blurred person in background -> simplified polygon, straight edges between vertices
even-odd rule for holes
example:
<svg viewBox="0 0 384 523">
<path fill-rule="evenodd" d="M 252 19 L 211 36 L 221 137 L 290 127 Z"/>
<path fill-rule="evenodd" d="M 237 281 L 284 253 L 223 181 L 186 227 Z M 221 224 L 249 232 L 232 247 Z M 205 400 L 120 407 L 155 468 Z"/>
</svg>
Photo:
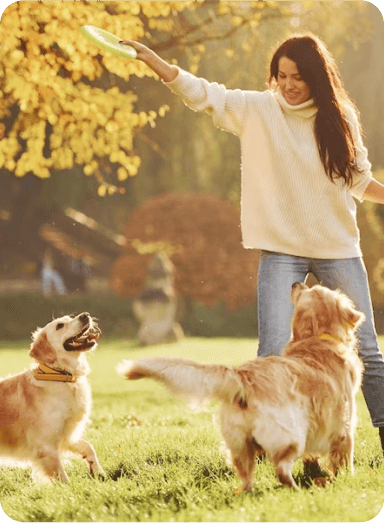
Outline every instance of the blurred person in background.
<svg viewBox="0 0 384 523">
<path fill-rule="evenodd" d="M 57 270 L 55 269 L 54 264 L 53 254 L 51 249 L 47 248 L 44 253 L 41 271 L 42 289 L 44 296 L 50 296 L 54 291 L 58 294 L 62 295 L 66 294 L 66 288 L 63 279 Z"/>
</svg>

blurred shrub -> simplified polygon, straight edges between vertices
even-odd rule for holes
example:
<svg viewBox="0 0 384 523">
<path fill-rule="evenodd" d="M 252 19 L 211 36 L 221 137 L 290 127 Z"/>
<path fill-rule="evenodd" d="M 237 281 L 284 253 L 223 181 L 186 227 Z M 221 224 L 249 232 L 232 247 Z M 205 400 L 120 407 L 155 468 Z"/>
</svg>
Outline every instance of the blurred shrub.
<svg viewBox="0 0 384 523">
<path fill-rule="evenodd" d="M 169 193 L 149 199 L 132 214 L 125 228 L 126 245 L 125 254 L 119 258 L 112 269 L 111 280 L 111 289 L 118 295 L 132 298 L 138 296 L 143 286 L 149 265 L 155 252 L 163 251 L 167 253 L 175 267 L 175 288 L 177 293 L 210 306 L 222 302 L 232 311 L 251 304 L 256 296 L 256 276 L 258 257 L 258 251 L 243 249 L 241 238 L 240 215 L 236 208 L 228 201 L 210 194 Z"/>
</svg>

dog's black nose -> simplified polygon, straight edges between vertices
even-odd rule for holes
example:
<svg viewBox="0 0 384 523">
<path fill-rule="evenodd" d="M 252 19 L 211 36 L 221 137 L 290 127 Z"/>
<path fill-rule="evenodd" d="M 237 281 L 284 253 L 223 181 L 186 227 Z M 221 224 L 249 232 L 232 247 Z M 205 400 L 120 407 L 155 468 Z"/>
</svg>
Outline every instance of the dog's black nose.
<svg viewBox="0 0 384 523">
<path fill-rule="evenodd" d="M 293 289 L 297 286 L 301 284 L 301 282 L 295 282 L 294 284 L 293 282 L 292 289 Z"/>
<path fill-rule="evenodd" d="M 80 321 L 84 322 L 88 322 L 90 318 L 90 314 L 86 312 L 79 315 L 79 317 Z"/>
</svg>

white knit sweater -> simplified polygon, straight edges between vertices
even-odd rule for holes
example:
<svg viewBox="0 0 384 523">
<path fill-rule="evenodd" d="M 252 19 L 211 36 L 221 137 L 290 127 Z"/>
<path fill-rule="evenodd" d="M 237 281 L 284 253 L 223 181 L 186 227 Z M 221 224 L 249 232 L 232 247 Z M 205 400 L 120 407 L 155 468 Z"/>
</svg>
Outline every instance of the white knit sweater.
<svg viewBox="0 0 384 523">
<path fill-rule="evenodd" d="M 211 115 L 215 125 L 237 135 L 241 142 L 242 170 L 241 219 L 244 247 L 261 249 L 299 256 L 326 259 L 338 259 L 356 257 L 361 255 L 354 197 L 361 200 L 365 190 L 372 179 L 371 166 L 367 158 L 367 151 L 362 142 L 356 114 L 352 109 L 348 110 L 348 117 L 355 141 L 358 165 L 364 174 L 355 175 L 353 187 L 349 190 L 340 179 L 333 184 L 326 174 L 320 159 L 314 134 L 314 121 L 317 109 L 312 99 L 296 106 L 287 103 L 281 93 L 268 90 L 262 92 L 225 89 L 223 85 L 211 83 L 180 69 L 176 79 L 165 84 L 193 110 L 206 112 Z"/>
</svg>

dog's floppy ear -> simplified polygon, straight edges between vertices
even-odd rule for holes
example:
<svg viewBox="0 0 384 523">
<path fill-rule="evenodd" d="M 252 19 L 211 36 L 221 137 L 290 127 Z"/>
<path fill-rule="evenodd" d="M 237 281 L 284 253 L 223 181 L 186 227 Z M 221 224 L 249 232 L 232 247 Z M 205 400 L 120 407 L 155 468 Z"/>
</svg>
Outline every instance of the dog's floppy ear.
<svg viewBox="0 0 384 523">
<path fill-rule="evenodd" d="M 365 314 L 359 311 L 355 310 L 352 306 L 349 306 L 344 309 L 344 316 L 346 323 L 352 326 L 355 331 L 363 322 L 364 322 L 366 318 Z"/>
<path fill-rule="evenodd" d="M 50 344 L 45 333 L 41 333 L 41 335 L 39 330 L 33 336 L 33 341 L 29 352 L 29 356 L 35 359 L 40 362 L 48 364 L 54 363 L 56 359 L 56 355 L 54 350 Z"/>
</svg>

